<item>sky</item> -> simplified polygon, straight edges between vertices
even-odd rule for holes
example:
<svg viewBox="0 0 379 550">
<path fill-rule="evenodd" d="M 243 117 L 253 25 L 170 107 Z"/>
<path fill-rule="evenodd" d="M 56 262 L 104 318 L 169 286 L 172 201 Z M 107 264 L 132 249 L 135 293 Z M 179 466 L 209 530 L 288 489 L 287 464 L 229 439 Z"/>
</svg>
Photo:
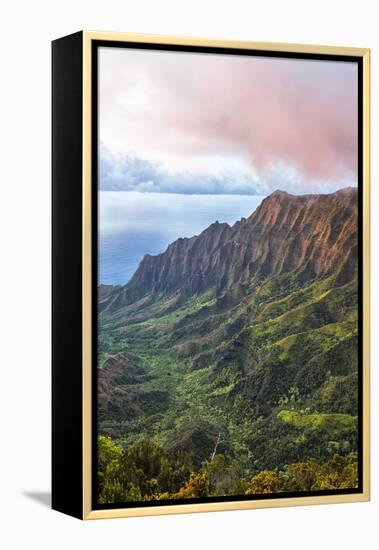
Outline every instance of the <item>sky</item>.
<svg viewBox="0 0 379 550">
<path fill-rule="evenodd" d="M 109 191 L 99 193 L 99 206 L 100 232 L 99 279 L 104 284 L 124 284 L 132 277 L 145 253 L 158 254 L 164 251 L 168 245 L 179 237 L 191 237 L 198 234 L 215 221 L 226 222 L 231 225 L 240 218 L 249 216 L 261 202 L 263 197 L 254 195 L 230 195 L 220 194 L 214 195 L 194 194 L 153 193 Z"/>
<path fill-rule="evenodd" d="M 99 88 L 100 190 L 111 190 L 195 194 L 234 194 L 265 195 L 278 188 L 294 193 L 327 192 L 350 185 L 357 185 L 357 67 L 355 63 L 139 50 L 107 47 L 99 51 Z"/>
<path fill-rule="evenodd" d="M 129 281 L 145 254 L 160 254 L 178 237 L 189 237 L 198 234 L 216 220 L 232 224 L 242 217 L 248 217 L 268 194 L 277 189 L 297 194 L 330 192 L 357 184 L 357 66 L 351 63 L 154 51 L 106 47 L 99 50 L 99 282 L 109 284 L 124 284 Z"/>
</svg>

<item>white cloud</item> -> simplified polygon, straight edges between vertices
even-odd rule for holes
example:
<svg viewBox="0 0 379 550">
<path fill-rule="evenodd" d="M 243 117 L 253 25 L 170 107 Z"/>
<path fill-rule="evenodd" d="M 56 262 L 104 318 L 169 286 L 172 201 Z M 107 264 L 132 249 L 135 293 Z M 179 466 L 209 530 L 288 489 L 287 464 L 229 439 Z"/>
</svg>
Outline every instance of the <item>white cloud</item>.
<svg viewBox="0 0 379 550">
<path fill-rule="evenodd" d="M 241 163 L 234 162 L 218 168 L 223 170 L 218 173 L 213 169 L 205 171 L 169 171 L 161 164 L 136 157 L 131 154 L 127 155 L 117 154 L 113 155 L 103 146 L 100 150 L 100 179 L 99 186 L 100 190 L 117 191 L 130 191 L 175 193 L 186 194 L 232 194 L 265 195 L 269 188 L 250 170 Z"/>
<path fill-rule="evenodd" d="M 354 63 L 189 53 L 115 48 L 101 48 L 99 58 L 99 122 L 100 140 L 112 154 L 139 158 L 159 165 L 159 184 L 151 177 L 138 183 L 150 188 L 162 185 L 163 173 L 183 175 L 189 173 L 193 175 L 190 186 L 195 186 L 196 175 L 216 175 L 218 179 L 232 175 L 233 180 L 242 180 L 245 174 L 253 185 L 266 185 L 273 175 L 279 162 L 295 174 L 303 174 L 302 185 L 316 180 L 327 189 L 331 181 L 356 178 L 357 158 L 357 65 Z M 207 186 L 211 189 L 214 183 L 205 178 Z M 115 173 L 111 178 L 115 186 L 117 178 Z M 230 182 L 225 186 L 232 187 L 234 183 Z"/>
<path fill-rule="evenodd" d="M 283 162 L 272 160 L 270 167 L 265 173 L 264 178 L 260 176 L 238 159 L 224 165 L 220 161 L 219 172 L 215 169 L 217 163 L 208 170 L 200 171 L 169 171 L 160 163 L 142 159 L 132 155 L 112 154 L 104 145 L 100 150 L 100 174 L 99 189 L 105 191 L 135 191 L 151 193 L 197 194 L 217 194 L 261 196 L 268 194 L 276 189 L 280 189 L 297 194 L 308 193 L 331 192 L 339 188 L 357 185 L 353 178 L 345 178 L 337 180 L 305 180 L 297 170 Z"/>
</svg>

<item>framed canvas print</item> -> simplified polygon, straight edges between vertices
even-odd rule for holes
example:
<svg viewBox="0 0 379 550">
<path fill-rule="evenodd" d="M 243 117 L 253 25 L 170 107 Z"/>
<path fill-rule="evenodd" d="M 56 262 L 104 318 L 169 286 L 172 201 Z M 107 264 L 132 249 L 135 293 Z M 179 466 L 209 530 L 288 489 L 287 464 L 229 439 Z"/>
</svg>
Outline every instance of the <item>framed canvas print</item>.
<svg viewBox="0 0 379 550">
<path fill-rule="evenodd" d="M 369 500 L 369 49 L 226 41 L 85 31 L 53 41 L 53 454 L 52 489 L 53 509 L 84 519 L 362 501 Z"/>
</svg>

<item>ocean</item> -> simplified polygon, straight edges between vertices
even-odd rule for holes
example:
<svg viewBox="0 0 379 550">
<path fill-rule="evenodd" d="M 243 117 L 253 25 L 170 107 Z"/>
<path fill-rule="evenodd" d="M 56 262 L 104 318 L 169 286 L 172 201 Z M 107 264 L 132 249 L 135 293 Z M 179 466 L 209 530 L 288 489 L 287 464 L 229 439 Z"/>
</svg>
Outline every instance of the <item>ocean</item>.
<svg viewBox="0 0 379 550">
<path fill-rule="evenodd" d="M 243 217 L 248 217 L 257 207 L 265 197 L 242 195 L 193 195 L 162 193 L 144 193 L 132 191 L 99 191 L 99 284 L 126 284 L 132 276 L 146 252 L 154 255 L 165 251 L 168 245 L 179 237 L 191 237 L 200 233 L 215 221 L 226 222 L 231 225 Z"/>
</svg>

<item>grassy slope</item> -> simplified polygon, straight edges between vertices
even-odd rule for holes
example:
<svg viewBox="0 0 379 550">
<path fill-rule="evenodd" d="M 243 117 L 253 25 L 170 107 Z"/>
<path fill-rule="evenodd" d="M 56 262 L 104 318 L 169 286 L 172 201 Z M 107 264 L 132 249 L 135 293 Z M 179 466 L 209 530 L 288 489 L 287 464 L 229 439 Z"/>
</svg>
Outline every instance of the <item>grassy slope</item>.
<svg viewBox="0 0 379 550">
<path fill-rule="evenodd" d="M 126 353 L 132 363 L 138 357 L 149 375 L 129 389 L 146 394 L 155 387 L 167 391 L 168 400 L 161 403 L 147 401 L 137 417 L 114 418 L 102 423 L 100 432 L 116 434 L 126 444 L 147 437 L 155 437 L 169 448 L 180 448 L 191 453 L 196 464 L 209 457 L 220 434 L 219 452 L 238 459 L 249 473 L 264 467 L 281 467 L 288 462 L 313 456 L 325 458 L 335 451 L 348 453 L 356 447 L 356 370 L 357 366 L 356 347 L 357 330 L 355 282 L 338 288 L 334 279 L 330 278 L 300 287 L 295 278 L 289 275 L 270 280 L 256 291 L 247 291 L 246 296 L 232 304 L 217 300 L 211 292 L 184 300 L 177 309 L 149 318 L 149 305 L 143 311 L 145 320 L 113 328 L 109 322 L 100 332 L 100 366 L 108 354 Z"/>
</svg>

